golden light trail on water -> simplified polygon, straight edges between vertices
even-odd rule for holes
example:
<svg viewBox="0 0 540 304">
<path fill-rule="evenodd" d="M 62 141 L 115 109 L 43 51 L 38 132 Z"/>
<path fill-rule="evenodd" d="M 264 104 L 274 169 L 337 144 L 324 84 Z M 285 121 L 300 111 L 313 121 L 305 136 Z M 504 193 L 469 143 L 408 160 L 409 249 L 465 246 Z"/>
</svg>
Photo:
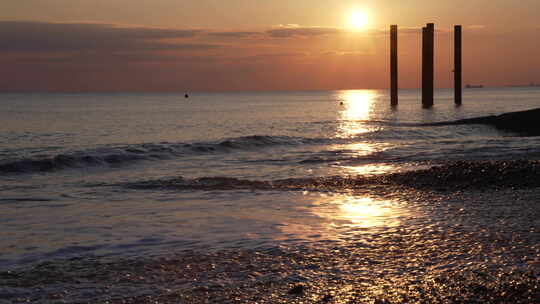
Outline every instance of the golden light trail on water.
<svg viewBox="0 0 540 304">
<path fill-rule="evenodd" d="M 359 134 L 370 132 L 370 129 L 366 127 L 365 121 L 369 120 L 371 111 L 374 105 L 375 100 L 377 96 L 376 92 L 371 90 L 349 90 L 340 92 L 338 97 L 341 101 L 344 108 L 340 113 L 341 124 L 339 125 L 338 137 L 345 138 L 353 137 Z"/>
</svg>

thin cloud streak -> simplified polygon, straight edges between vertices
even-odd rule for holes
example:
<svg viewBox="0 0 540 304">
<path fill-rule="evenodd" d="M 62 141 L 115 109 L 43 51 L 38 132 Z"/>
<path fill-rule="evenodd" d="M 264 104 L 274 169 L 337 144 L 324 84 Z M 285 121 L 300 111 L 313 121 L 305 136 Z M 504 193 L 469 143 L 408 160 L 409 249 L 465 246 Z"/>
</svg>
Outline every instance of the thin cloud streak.
<svg viewBox="0 0 540 304">
<path fill-rule="evenodd" d="M 182 39 L 193 38 L 200 34 L 202 30 L 185 30 L 142 27 L 121 27 L 109 24 L 28 22 L 24 21 L 5 21 L 0 23 L 0 52 L 44 52 L 67 51 L 114 50 L 149 50 L 214 48 L 219 46 L 208 44 L 196 44 L 190 43 L 186 44 L 164 43 L 160 40 L 169 39 Z"/>
<path fill-rule="evenodd" d="M 260 32 L 249 32 L 241 31 L 237 32 L 231 31 L 233 32 L 210 32 L 206 35 L 211 36 L 226 38 L 246 38 L 259 37 L 264 35 L 264 33 Z"/>
<path fill-rule="evenodd" d="M 271 37 L 280 38 L 288 38 L 296 36 L 316 36 L 327 35 L 340 34 L 346 32 L 345 30 L 340 28 L 322 27 L 289 27 L 287 28 L 280 28 L 268 30 L 267 32 Z"/>
</svg>

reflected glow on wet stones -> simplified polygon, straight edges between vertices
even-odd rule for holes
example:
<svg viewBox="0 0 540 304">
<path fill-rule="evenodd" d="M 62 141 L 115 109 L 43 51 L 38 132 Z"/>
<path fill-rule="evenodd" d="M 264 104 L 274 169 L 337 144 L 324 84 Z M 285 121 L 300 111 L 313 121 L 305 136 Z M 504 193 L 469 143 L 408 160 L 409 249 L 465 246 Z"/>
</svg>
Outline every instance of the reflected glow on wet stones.
<svg viewBox="0 0 540 304">
<path fill-rule="evenodd" d="M 369 197 L 345 196 L 332 197 L 329 202 L 321 202 L 322 206 L 329 206 L 314 210 L 314 213 L 322 217 L 330 218 L 332 221 L 332 225 L 336 226 L 345 221 L 350 222 L 344 226 L 363 228 L 379 227 L 383 226 L 392 227 L 399 224 L 399 217 L 408 212 L 396 202 Z"/>
</svg>

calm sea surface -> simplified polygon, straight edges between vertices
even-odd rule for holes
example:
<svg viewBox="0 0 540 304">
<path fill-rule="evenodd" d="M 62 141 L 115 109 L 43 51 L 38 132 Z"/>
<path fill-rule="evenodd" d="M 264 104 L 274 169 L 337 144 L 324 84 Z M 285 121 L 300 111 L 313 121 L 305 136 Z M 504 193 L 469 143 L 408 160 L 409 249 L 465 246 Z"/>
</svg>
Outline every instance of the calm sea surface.
<svg viewBox="0 0 540 304">
<path fill-rule="evenodd" d="M 210 186 L 215 176 L 255 181 L 267 181 L 313 177 L 378 174 L 413 169 L 450 160 L 513 159 L 540 156 L 540 138 L 518 136 L 481 125 L 432 127 L 422 127 L 420 123 L 453 120 L 540 107 L 540 88 L 465 89 L 463 107 L 454 107 L 451 90 L 437 90 L 434 109 L 421 109 L 419 90 L 401 90 L 399 107 L 391 109 L 387 92 L 374 90 L 252 93 L 194 93 L 187 99 L 181 94 L 0 94 L 0 269 L 52 259 L 86 255 L 115 256 L 159 255 L 164 252 L 187 249 L 247 248 L 330 241 L 341 242 L 390 229 L 449 225 L 441 215 L 451 212 L 451 205 L 439 205 L 437 211 L 413 200 L 383 200 L 370 191 L 363 194 L 235 190 L 190 190 L 134 189 L 131 185 L 147 181 L 206 178 Z"/>
</svg>

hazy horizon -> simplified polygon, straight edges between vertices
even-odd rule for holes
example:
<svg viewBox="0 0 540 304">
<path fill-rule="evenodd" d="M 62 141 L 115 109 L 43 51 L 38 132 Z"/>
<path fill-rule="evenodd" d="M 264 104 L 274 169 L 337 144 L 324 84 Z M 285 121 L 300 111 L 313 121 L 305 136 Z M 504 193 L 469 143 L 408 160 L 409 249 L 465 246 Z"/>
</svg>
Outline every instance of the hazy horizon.
<svg viewBox="0 0 540 304">
<path fill-rule="evenodd" d="M 298 89 L 294 90 L 287 89 L 279 90 L 267 90 L 263 89 L 257 90 L 186 90 L 162 90 L 158 91 L 144 90 L 115 91 L 111 90 L 95 91 L 79 91 L 75 90 L 69 91 L 66 90 L 62 91 L 58 90 L 58 91 L 29 90 L 25 91 L 0 91 L 0 94 L 161 94 L 179 94 L 183 95 L 187 93 L 189 94 L 206 93 L 210 94 L 243 93 L 284 93 L 305 92 L 346 91 L 378 91 L 391 90 L 388 88 L 338 88 L 334 89 Z M 482 84 L 472 83 L 469 85 L 481 85 L 481 88 L 465 88 L 466 83 L 462 88 L 469 90 L 488 89 L 508 89 L 531 88 L 539 88 L 540 84 L 536 83 L 534 85 L 526 84 L 511 84 L 500 86 L 483 86 Z M 399 91 L 406 91 L 421 90 L 421 88 L 400 88 Z M 454 87 L 436 87 L 435 90 L 454 90 Z"/>
</svg>

